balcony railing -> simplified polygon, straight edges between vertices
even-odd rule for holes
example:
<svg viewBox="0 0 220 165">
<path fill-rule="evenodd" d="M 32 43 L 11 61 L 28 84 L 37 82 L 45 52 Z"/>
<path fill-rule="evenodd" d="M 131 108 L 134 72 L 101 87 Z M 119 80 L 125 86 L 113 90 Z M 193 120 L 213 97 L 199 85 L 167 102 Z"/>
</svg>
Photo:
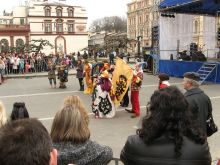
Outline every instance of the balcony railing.
<svg viewBox="0 0 220 165">
<path fill-rule="evenodd" d="M 14 25 L 10 24 L 12 25 L 7 25 L 1 24 L 0 27 L 0 31 L 30 31 L 30 25 Z"/>
</svg>

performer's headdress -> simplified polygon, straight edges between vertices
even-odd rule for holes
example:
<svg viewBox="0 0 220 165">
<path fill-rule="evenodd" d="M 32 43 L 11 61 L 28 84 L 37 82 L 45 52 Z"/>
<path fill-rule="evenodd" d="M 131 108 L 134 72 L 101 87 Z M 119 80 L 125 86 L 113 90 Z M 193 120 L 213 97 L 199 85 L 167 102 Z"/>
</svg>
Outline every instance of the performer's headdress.
<svg viewBox="0 0 220 165">
<path fill-rule="evenodd" d="M 109 74 L 107 70 L 106 70 L 102 72 L 100 76 L 102 78 L 109 78 Z"/>
</svg>

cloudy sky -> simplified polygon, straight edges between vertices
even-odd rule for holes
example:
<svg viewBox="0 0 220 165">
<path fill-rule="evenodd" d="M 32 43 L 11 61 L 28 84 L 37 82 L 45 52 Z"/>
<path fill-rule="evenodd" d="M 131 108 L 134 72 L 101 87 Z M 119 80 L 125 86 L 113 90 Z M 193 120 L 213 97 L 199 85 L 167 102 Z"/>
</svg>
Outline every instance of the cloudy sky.
<svg viewBox="0 0 220 165">
<path fill-rule="evenodd" d="M 132 0 L 66 0 L 66 3 L 70 5 L 77 5 L 85 7 L 87 11 L 88 17 L 88 24 L 90 24 L 93 20 L 107 16 L 126 16 L 127 6 L 126 4 L 130 2 Z M 10 11 L 11 11 L 13 7 L 19 5 L 19 4 L 23 4 L 25 0 L 5 0 L 5 2 L 0 4 L 0 15 L 2 15 L 3 10 Z M 52 0 L 55 1 L 59 1 L 57 0 Z"/>
</svg>

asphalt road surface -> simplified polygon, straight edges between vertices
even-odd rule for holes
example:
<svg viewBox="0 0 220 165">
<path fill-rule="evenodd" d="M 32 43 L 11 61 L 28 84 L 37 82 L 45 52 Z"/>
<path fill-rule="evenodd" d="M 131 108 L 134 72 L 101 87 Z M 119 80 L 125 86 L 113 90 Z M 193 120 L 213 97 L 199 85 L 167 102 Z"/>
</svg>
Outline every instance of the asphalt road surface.
<svg viewBox="0 0 220 165">
<path fill-rule="evenodd" d="M 128 136 L 135 133 L 136 129 L 140 123 L 141 118 L 130 118 L 131 115 L 129 113 L 125 112 L 124 108 L 119 106 L 116 115 L 113 119 L 95 119 L 91 112 L 91 96 L 78 91 L 79 87 L 78 82 L 74 75 L 69 77 L 69 81 L 66 89 L 50 89 L 48 80 L 46 77 L 26 79 L 10 79 L 6 81 L 7 82 L 0 86 L 0 100 L 5 104 L 6 108 L 7 114 L 10 115 L 12 108 L 14 102 L 25 102 L 28 110 L 31 117 L 39 118 L 49 131 L 52 123 L 52 120 L 55 114 L 61 107 L 62 102 L 65 97 L 69 95 L 78 95 L 83 101 L 87 109 L 90 114 L 90 121 L 91 139 L 103 144 L 107 145 L 112 147 L 114 153 L 114 157 L 118 158 L 120 156 L 120 152 Z M 145 115 L 146 109 L 146 105 L 150 97 L 155 89 L 157 89 L 158 81 L 156 76 L 150 75 L 145 73 L 144 78 L 143 85 L 140 94 L 141 117 Z M 213 108 L 213 113 L 216 124 L 220 127 L 220 85 L 212 84 L 200 86 L 210 97 L 212 102 Z M 217 139 L 220 139 L 220 131 L 208 139 L 213 160 L 220 158 L 220 141 Z M 177 86 L 184 92 L 182 85 L 182 79 L 176 78 L 171 78 L 170 83 Z"/>
</svg>

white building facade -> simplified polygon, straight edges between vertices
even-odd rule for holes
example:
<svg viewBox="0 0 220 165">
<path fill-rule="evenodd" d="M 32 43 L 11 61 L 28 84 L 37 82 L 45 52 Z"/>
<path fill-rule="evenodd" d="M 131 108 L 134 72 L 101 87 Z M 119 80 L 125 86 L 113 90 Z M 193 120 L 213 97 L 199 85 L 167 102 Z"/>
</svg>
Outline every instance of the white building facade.
<svg viewBox="0 0 220 165">
<path fill-rule="evenodd" d="M 11 16 L 7 16 L 8 20 L 0 18 L 6 25 L 9 21 L 12 26 L 19 25 L 25 25 L 29 27 L 29 33 L 24 36 L 12 36 L 15 43 L 15 39 L 20 37 L 22 39 L 24 38 L 25 43 L 32 40 L 40 40 L 38 39 L 48 40 L 54 47 L 44 47 L 42 52 L 46 54 L 50 54 L 51 53 L 55 54 L 59 53 L 66 54 L 76 52 L 88 46 L 88 34 L 86 28 L 87 23 L 87 19 L 86 10 L 79 6 L 71 6 L 64 3 L 57 2 L 53 2 L 46 0 L 30 0 L 23 6 L 15 7 Z M 0 35 L 0 41 L 3 39 L 10 39 L 8 32 L 5 36 Z M 12 41 L 9 41 L 9 46 L 11 46 Z M 5 15 L 1 18 L 6 17 Z M 2 30 L 0 27 L 0 31 Z"/>
</svg>

